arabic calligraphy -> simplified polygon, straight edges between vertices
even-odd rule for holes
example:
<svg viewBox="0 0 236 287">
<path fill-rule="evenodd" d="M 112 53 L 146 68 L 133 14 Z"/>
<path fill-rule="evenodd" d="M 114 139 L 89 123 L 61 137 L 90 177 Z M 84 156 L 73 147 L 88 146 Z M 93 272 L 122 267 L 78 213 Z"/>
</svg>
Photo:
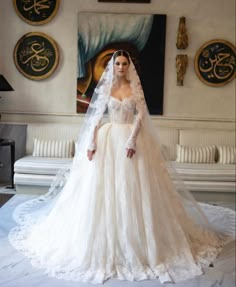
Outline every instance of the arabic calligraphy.
<svg viewBox="0 0 236 287">
<path fill-rule="evenodd" d="M 23 0 L 24 6 L 23 4 L 23 9 L 24 11 L 28 11 L 33 10 L 36 14 L 40 14 L 41 13 L 40 10 L 47 9 L 51 8 L 50 7 L 51 1 L 45 0 L 37 0 L 39 1 L 35 0 L 32 1 L 28 0 Z"/>
<path fill-rule="evenodd" d="M 33 43 L 21 51 L 19 56 L 22 64 L 27 65 L 29 64 L 32 70 L 36 72 L 40 72 L 45 70 L 48 67 L 50 60 L 49 60 L 52 55 L 52 52 L 48 49 L 45 48 L 45 44 L 44 42 L 40 43 L 34 41 Z"/>
<path fill-rule="evenodd" d="M 46 23 L 54 17 L 58 9 L 59 4 L 60 0 L 14 0 L 14 5 L 17 12 L 20 17 L 27 22 L 34 25 L 38 25 Z"/>
<path fill-rule="evenodd" d="M 234 77 L 235 73 L 235 48 L 229 43 L 225 41 L 214 40 L 209 42 L 199 49 L 195 59 L 195 68 L 198 75 L 202 80 L 209 83 L 213 85 L 221 85 L 230 80 Z"/>
<path fill-rule="evenodd" d="M 54 41 L 48 36 L 42 33 L 29 33 L 22 37 L 18 42 L 14 51 L 14 59 L 17 67 L 21 73 L 28 77 L 32 79 L 41 79 L 46 77 L 50 75 L 55 69 L 58 63 L 58 50 L 56 45 Z"/>
</svg>

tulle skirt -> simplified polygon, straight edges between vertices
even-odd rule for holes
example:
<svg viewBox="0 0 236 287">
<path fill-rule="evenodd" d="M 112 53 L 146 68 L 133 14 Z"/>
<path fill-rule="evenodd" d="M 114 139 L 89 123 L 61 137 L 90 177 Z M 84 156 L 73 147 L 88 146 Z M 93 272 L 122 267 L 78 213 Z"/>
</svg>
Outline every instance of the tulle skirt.
<svg viewBox="0 0 236 287">
<path fill-rule="evenodd" d="M 229 210 L 223 210 L 227 217 L 225 227 L 232 236 L 222 236 L 221 231 L 215 232 L 208 230 L 194 221 L 181 196 L 176 192 L 160 153 L 145 131 L 141 130 L 137 140 L 137 146 L 136 153 L 132 159 L 127 158 L 125 146 L 132 129 L 130 124 L 115 124 L 109 123 L 102 126 L 99 130 L 97 138 L 97 150 L 92 161 L 87 160 L 86 153 L 72 168 L 65 185 L 60 193 L 55 198 L 48 200 L 44 196 L 18 206 L 14 214 L 15 219 L 19 225 L 10 231 L 9 238 L 11 243 L 19 250 L 29 257 L 34 266 L 45 269 L 48 275 L 69 280 L 97 283 L 101 283 L 110 278 L 117 278 L 123 280 L 141 280 L 158 278 L 162 282 L 176 282 L 186 280 L 202 274 L 203 268 L 208 266 L 214 260 L 221 250 L 223 245 L 232 239 L 233 226 L 235 222 L 234 212 Z M 208 217 L 217 220 L 217 216 L 223 209 L 202 205 Z"/>
</svg>

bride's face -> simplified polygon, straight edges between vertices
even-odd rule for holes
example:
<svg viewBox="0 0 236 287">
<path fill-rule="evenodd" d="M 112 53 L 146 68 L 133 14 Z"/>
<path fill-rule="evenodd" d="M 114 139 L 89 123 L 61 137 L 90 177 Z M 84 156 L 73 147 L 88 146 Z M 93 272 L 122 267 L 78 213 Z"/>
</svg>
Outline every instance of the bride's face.
<svg viewBox="0 0 236 287">
<path fill-rule="evenodd" d="M 119 77 L 124 77 L 127 73 L 129 66 L 129 62 L 127 58 L 123 56 L 119 56 L 115 58 L 114 63 L 114 74 Z"/>
</svg>

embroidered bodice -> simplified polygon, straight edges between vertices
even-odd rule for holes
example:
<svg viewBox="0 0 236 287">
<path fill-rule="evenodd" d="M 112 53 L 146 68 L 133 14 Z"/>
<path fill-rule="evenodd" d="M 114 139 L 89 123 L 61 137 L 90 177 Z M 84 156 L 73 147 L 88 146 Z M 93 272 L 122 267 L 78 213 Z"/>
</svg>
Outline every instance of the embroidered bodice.
<svg viewBox="0 0 236 287">
<path fill-rule="evenodd" d="M 130 136 L 127 140 L 126 149 L 136 149 L 136 141 L 139 131 L 141 127 L 145 112 L 146 105 L 144 100 L 138 100 L 133 95 L 126 98 L 122 100 L 122 101 L 111 96 L 110 97 L 107 105 L 108 109 L 108 113 L 110 122 L 116 124 L 133 124 L 132 132 L 131 132 Z M 94 127 L 93 136 L 91 137 L 91 141 L 88 147 L 89 150 L 96 150 L 96 140 L 97 132 L 99 128 L 102 117 L 102 113 L 101 112 L 99 118 L 100 119 L 96 118 L 96 123 Z M 135 120 L 133 119 L 135 115 Z"/>
<path fill-rule="evenodd" d="M 123 124 L 129 124 L 133 122 L 134 115 L 135 111 L 135 106 L 136 108 L 135 102 L 132 96 L 128 97 L 121 101 L 111 96 L 108 105 L 108 113 L 110 121 L 110 122 L 114 123 Z"/>
</svg>

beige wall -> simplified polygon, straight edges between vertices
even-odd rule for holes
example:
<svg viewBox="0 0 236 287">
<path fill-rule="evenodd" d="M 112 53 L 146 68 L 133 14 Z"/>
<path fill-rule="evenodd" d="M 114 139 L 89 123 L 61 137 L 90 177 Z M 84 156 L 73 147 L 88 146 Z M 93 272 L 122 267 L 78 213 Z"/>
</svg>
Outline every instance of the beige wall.
<svg viewBox="0 0 236 287">
<path fill-rule="evenodd" d="M 78 12 L 98 12 L 167 14 L 166 54 L 165 65 L 164 108 L 164 118 L 169 119 L 187 119 L 232 122 L 235 117 L 235 80 L 222 87 L 210 87 L 202 83 L 197 77 L 194 71 L 194 57 L 199 47 L 209 40 L 217 38 L 225 39 L 233 43 L 235 42 L 235 0 L 175 0 L 152 0 L 150 4 L 110 4 L 100 3 L 96 0 L 62 0 L 58 13 L 52 21 L 44 25 L 38 26 L 33 26 L 26 23 L 17 16 L 11 0 L 0 0 L 0 73 L 5 75 L 14 88 L 15 92 L 1 93 L 0 106 L 0 111 L 3 120 L 27 121 L 36 120 L 42 120 L 42 115 L 55 115 L 59 118 L 64 119 L 68 117 L 73 121 L 82 117 L 76 115 L 76 104 L 75 100 L 76 88 L 77 31 L 77 20 Z M 46 33 L 56 40 L 60 49 L 60 64 L 56 71 L 50 78 L 40 81 L 31 81 L 19 73 L 13 62 L 13 52 L 15 44 L 22 35 L 32 31 L 38 31 Z M 176 86 L 175 58 L 177 53 L 187 53 L 189 58 L 189 64 L 183 87 Z M 186 17 L 189 40 L 189 47 L 183 51 L 176 50 L 176 33 L 180 16 Z"/>
</svg>

